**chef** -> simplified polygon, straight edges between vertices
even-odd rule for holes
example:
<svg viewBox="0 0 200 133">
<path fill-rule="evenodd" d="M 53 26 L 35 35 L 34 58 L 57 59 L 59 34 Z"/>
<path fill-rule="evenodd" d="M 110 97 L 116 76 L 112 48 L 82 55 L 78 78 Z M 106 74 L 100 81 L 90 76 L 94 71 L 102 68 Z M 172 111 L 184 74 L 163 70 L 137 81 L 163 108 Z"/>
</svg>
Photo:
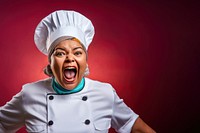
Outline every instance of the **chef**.
<svg viewBox="0 0 200 133">
<path fill-rule="evenodd" d="M 44 54 L 48 56 L 49 63 L 44 71 L 49 77 L 49 78 L 23 85 L 22 90 L 17 94 L 10 101 L 0 108 L 0 133 L 14 133 L 23 126 L 25 126 L 27 132 L 32 133 L 107 133 L 111 127 L 120 133 L 154 133 L 154 131 L 134 112 L 119 98 L 113 87 L 109 84 L 86 78 L 89 72 L 87 61 L 87 51 L 89 46 L 92 41 L 94 34 L 94 27 L 90 20 L 78 12 L 72 11 L 59 10 L 52 13 L 43 19 L 41 21 L 36 28 L 34 38 L 35 43 L 38 49 Z"/>
</svg>

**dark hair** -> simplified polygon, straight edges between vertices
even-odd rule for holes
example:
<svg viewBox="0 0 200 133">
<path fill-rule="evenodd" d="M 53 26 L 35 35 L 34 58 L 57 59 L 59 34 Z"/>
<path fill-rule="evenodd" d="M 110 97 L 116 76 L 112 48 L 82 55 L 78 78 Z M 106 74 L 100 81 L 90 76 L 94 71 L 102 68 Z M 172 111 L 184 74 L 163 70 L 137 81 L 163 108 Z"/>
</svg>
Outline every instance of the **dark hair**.
<svg viewBox="0 0 200 133">
<path fill-rule="evenodd" d="M 53 73 L 51 69 L 50 64 L 49 64 L 43 69 L 45 70 L 43 70 L 46 75 L 50 77 L 53 77 Z"/>
</svg>

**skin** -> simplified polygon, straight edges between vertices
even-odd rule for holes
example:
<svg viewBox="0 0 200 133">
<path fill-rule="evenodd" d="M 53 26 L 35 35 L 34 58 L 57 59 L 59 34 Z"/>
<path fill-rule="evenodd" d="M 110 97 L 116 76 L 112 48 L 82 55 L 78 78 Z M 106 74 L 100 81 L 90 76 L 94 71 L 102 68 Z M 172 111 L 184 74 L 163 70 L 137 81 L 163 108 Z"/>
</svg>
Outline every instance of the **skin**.
<svg viewBox="0 0 200 133">
<path fill-rule="evenodd" d="M 62 41 L 56 46 L 52 55 L 51 56 L 51 61 L 50 63 L 51 69 L 56 80 L 63 88 L 70 90 L 74 89 L 80 82 L 84 75 L 87 64 L 86 53 L 84 50 L 83 46 L 77 41 L 75 40 L 66 40 Z M 77 71 L 74 79 L 69 81 L 64 75 L 64 69 L 66 68 L 69 67 L 76 68 Z"/>
<path fill-rule="evenodd" d="M 157 133 L 149 126 L 139 117 L 139 119 L 138 117 L 134 124 L 132 128 L 132 129 L 131 133 Z"/>
<path fill-rule="evenodd" d="M 86 67 L 87 67 L 87 60 L 86 53 L 82 45 L 76 40 L 63 40 L 65 41 L 61 41 L 55 48 L 53 53 L 50 58 L 51 58 L 50 66 L 53 73 L 54 77 L 59 84 L 64 88 L 70 90 L 74 89 L 80 82 L 84 75 Z M 131 133 L 156 133 L 153 129 L 146 124 L 141 118 L 138 118 L 133 125 Z M 66 79 L 63 72 L 66 67 L 72 67 L 76 68 L 77 72 L 75 77 L 73 81 L 70 80 L 70 82 L 67 80 Z"/>
</svg>

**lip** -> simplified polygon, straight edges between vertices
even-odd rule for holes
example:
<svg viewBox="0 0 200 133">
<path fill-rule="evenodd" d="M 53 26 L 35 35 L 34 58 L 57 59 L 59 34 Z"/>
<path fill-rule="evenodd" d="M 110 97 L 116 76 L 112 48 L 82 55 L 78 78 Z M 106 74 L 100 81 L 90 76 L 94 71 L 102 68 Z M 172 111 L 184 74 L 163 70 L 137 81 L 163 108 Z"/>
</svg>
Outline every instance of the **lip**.
<svg viewBox="0 0 200 133">
<path fill-rule="evenodd" d="M 63 75 L 64 79 L 67 84 L 71 84 L 75 82 L 77 76 L 78 70 L 76 66 L 65 66 L 63 70 Z M 65 74 L 64 74 L 66 69 L 76 69 L 76 76 L 75 74 L 74 78 L 72 78 L 70 79 L 65 76 Z"/>
</svg>

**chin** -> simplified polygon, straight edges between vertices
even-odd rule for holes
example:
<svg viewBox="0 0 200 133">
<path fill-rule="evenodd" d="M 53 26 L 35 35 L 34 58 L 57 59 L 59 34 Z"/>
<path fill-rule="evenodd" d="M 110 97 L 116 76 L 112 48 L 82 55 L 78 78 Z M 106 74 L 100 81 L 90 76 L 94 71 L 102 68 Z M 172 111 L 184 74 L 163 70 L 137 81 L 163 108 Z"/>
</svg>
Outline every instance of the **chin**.
<svg viewBox="0 0 200 133">
<path fill-rule="evenodd" d="M 78 82 L 76 81 L 69 83 L 63 83 L 63 86 L 65 89 L 72 90 L 78 85 Z"/>
</svg>

